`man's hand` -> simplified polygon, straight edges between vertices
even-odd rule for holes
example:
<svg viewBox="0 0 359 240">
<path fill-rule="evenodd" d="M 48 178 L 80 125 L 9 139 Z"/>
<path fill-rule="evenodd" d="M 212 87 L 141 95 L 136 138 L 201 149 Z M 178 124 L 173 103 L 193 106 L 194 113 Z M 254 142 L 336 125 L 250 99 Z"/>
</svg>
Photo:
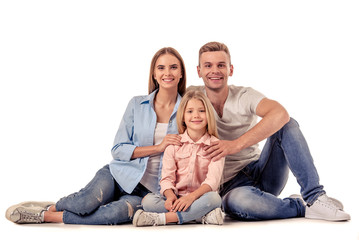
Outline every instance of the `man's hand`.
<svg viewBox="0 0 359 240">
<path fill-rule="evenodd" d="M 233 141 L 221 140 L 214 142 L 209 146 L 204 147 L 205 152 L 206 156 L 210 156 L 212 160 L 212 161 L 216 161 L 228 155 L 233 154 L 239 152 L 237 142 Z"/>
</svg>

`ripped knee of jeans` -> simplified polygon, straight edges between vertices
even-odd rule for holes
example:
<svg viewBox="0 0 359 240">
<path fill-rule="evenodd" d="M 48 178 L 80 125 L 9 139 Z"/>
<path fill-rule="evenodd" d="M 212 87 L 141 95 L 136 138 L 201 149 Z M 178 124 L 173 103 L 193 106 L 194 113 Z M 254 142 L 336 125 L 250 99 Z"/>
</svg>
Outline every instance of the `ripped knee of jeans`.
<svg viewBox="0 0 359 240">
<path fill-rule="evenodd" d="M 134 214 L 134 210 L 131 204 L 127 201 L 126 202 L 128 209 L 128 215 L 131 219 L 132 218 Z"/>
</svg>

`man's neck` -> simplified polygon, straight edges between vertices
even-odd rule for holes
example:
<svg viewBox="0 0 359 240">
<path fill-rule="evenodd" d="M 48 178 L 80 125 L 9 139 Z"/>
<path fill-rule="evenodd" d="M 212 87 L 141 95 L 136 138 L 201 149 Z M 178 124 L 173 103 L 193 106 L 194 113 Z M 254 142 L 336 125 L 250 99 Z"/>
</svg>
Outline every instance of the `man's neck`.
<svg viewBox="0 0 359 240">
<path fill-rule="evenodd" d="M 229 88 L 227 84 L 224 88 L 217 90 L 210 89 L 206 87 L 205 86 L 206 94 L 216 111 L 219 116 L 222 117 L 223 113 L 223 108 L 229 93 Z"/>
</svg>

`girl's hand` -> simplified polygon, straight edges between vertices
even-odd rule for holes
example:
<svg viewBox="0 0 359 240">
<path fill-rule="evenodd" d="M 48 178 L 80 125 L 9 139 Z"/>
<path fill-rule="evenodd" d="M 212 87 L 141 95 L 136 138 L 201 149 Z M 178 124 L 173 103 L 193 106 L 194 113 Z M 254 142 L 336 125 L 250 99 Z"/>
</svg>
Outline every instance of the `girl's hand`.
<svg viewBox="0 0 359 240">
<path fill-rule="evenodd" d="M 178 199 L 176 198 L 172 199 L 170 198 L 168 199 L 166 199 L 165 204 L 166 205 L 164 205 L 166 209 L 170 212 L 174 211 L 173 210 L 173 203 Z"/>
<path fill-rule="evenodd" d="M 167 134 L 159 145 L 157 145 L 158 147 L 158 151 L 160 152 L 164 152 L 164 151 L 168 145 L 181 145 L 181 141 L 180 143 L 181 137 L 179 135 L 175 134 Z"/>
<path fill-rule="evenodd" d="M 194 195 L 193 197 L 193 194 L 189 194 L 176 200 L 173 205 L 173 210 L 174 212 L 181 211 L 186 211 L 192 204 L 196 199 Z"/>
</svg>

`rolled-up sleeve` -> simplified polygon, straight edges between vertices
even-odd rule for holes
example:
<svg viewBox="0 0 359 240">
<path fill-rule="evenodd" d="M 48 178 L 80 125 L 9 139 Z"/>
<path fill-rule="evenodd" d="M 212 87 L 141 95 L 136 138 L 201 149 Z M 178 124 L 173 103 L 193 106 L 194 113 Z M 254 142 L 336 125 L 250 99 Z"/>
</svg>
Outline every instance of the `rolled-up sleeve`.
<svg viewBox="0 0 359 240">
<path fill-rule="evenodd" d="M 162 178 L 160 182 L 161 189 L 159 193 L 163 194 L 165 190 L 169 189 L 173 189 L 175 194 L 178 195 L 178 189 L 174 186 L 176 186 L 176 169 L 177 171 L 176 163 L 174 155 L 175 150 L 173 145 L 170 145 L 165 149 L 162 161 L 163 162 L 162 171 Z"/>
<path fill-rule="evenodd" d="M 130 161 L 134 150 L 136 147 L 133 143 L 134 121 L 134 116 L 135 98 L 132 98 L 128 104 L 125 112 L 122 119 L 114 141 L 114 145 L 111 150 L 112 155 L 114 160 L 119 160 Z"/>
<path fill-rule="evenodd" d="M 215 161 L 211 161 L 209 165 L 208 166 L 208 171 L 205 179 L 202 183 L 201 185 L 206 184 L 210 186 L 212 190 L 213 191 L 217 191 L 221 182 L 224 165 L 225 158 L 224 157 L 219 160 Z"/>
</svg>

